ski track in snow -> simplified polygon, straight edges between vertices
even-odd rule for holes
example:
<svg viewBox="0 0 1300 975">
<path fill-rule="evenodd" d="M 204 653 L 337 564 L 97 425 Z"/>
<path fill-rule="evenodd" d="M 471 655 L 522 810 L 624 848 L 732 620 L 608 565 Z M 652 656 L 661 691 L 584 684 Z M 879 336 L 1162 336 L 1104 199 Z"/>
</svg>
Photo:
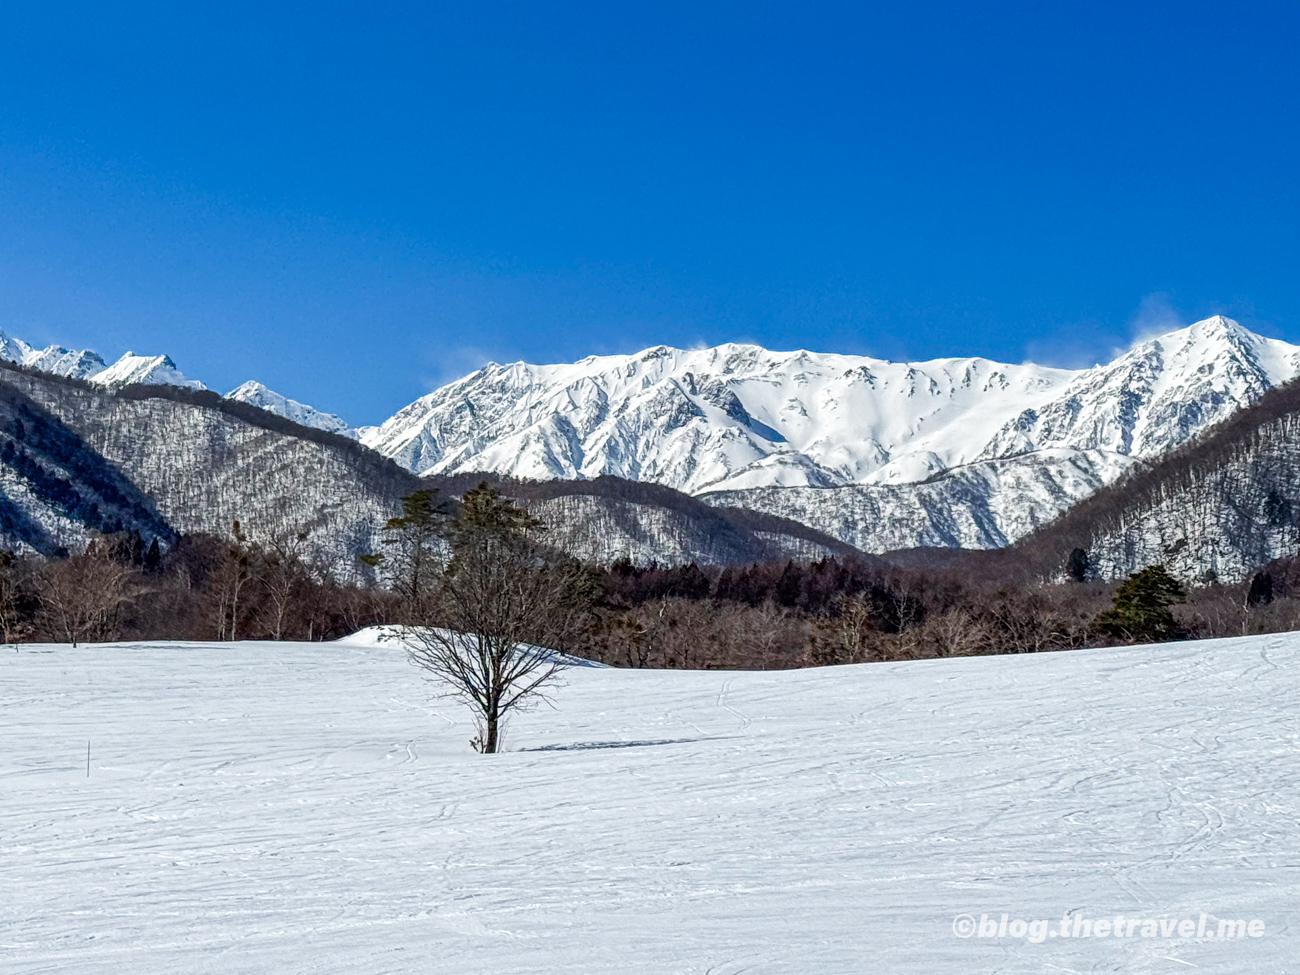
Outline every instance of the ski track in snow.
<svg viewBox="0 0 1300 975">
<path fill-rule="evenodd" d="M 468 715 L 436 695 L 392 646 L 365 644 L 161 644 L 31 648 L 0 654 L 0 973 L 34 973 L 684 973 L 1297 972 L 1300 943 L 1292 916 L 1300 894 L 1299 634 L 1140 648 L 756 673 L 571 670 L 549 706 L 516 718 L 503 756 L 474 756 Z M 1058 919 L 1068 909 L 1089 916 L 1262 918 L 1267 934 L 1259 939 L 957 939 L 951 929 L 956 914 Z"/>
</svg>

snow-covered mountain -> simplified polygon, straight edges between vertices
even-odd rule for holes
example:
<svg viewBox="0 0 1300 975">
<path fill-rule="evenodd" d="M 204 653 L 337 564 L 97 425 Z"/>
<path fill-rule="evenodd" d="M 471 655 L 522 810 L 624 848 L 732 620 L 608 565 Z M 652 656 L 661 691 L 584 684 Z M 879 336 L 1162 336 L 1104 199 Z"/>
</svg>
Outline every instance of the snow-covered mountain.
<svg viewBox="0 0 1300 975">
<path fill-rule="evenodd" d="M 249 381 L 226 395 L 302 424 L 353 437 L 420 475 L 489 472 L 528 480 L 592 479 L 606 474 L 676 488 L 713 504 L 742 507 L 795 520 L 869 552 L 931 544 L 980 548 L 1004 545 L 1047 522 L 1142 460 L 1152 460 L 1300 374 L 1300 347 L 1254 334 L 1229 319 L 1217 316 L 1142 342 L 1107 363 L 1078 371 L 963 357 L 904 364 L 850 355 L 773 351 L 738 343 L 691 351 L 658 346 L 634 355 L 594 356 L 566 365 L 490 364 L 415 401 L 379 426 L 352 428 L 343 420 Z M 165 356 L 126 355 L 109 367 L 96 353 L 53 346 L 39 350 L 0 332 L 0 358 L 114 387 L 141 382 L 197 387 Z"/>
<path fill-rule="evenodd" d="M 1215 317 L 1140 344 L 1109 364 L 1075 371 L 962 357 L 907 364 L 839 354 L 771 352 L 752 345 L 729 344 L 699 351 L 656 347 L 635 355 L 590 357 L 569 365 L 492 364 L 424 396 L 363 437 L 363 441 L 418 473 L 442 473 L 481 470 L 529 478 L 581 478 L 608 474 L 665 484 L 690 493 L 774 486 L 821 487 L 918 482 L 975 461 L 1008 457 L 1047 447 L 1100 450 L 1129 457 L 1155 456 L 1298 373 L 1300 348 L 1255 335 L 1228 319 Z"/>
<path fill-rule="evenodd" d="M 1108 451 L 1050 447 L 1015 456 L 958 466 L 940 476 L 915 483 L 850 485 L 833 488 L 774 487 L 715 492 L 701 496 L 701 501 L 725 507 L 741 507 L 797 521 L 862 550 L 876 553 L 924 546 L 978 549 L 999 548 L 1046 524 L 1077 502 L 1115 479 L 1136 461 Z"/>
<path fill-rule="evenodd" d="M 108 367 L 99 355 L 88 350 L 73 351 L 54 344 L 40 350 L 17 338 L 0 331 L 0 359 L 63 376 L 71 376 L 77 378 L 88 378 Z"/>
<path fill-rule="evenodd" d="M 195 389 L 207 389 L 203 383 L 185 376 L 168 355 L 141 355 L 128 351 L 109 366 L 99 354 L 89 350 L 71 350 L 53 344 L 41 350 L 0 330 L 0 358 L 46 372 L 80 379 L 115 388 L 138 384 L 169 385 Z M 248 381 L 226 394 L 226 398 L 251 404 L 300 424 L 355 438 L 358 434 L 343 419 L 284 396 L 255 381 Z"/>
<path fill-rule="evenodd" d="M 148 356 L 127 352 L 109 367 L 88 377 L 91 382 L 116 387 L 137 384 L 167 385 L 199 389 L 206 389 L 203 383 L 186 378 L 176 367 L 172 360 L 166 355 Z"/>
<path fill-rule="evenodd" d="M 145 356 L 128 351 L 110 366 L 99 354 L 90 350 L 70 350 L 54 344 L 41 350 L 0 330 L 0 358 L 56 375 L 84 379 L 107 386 L 118 387 L 134 384 L 164 384 L 199 389 L 206 388 L 202 383 L 185 377 L 167 355 Z"/>
<path fill-rule="evenodd" d="M 1154 458 L 1300 373 L 1300 347 L 1256 335 L 1227 318 L 1216 316 L 1139 343 L 1110 363 L 1076 371 L 963 357 L 908 364 L 836 354 L 770 352 L 756 346 L 731 344 L 697 351 L 657 347 L 635 355 L 591 357 L 566 365 L 490 364 L 417 400 L 380 426 L 362 432 L 361 441 L 421 474 L 487 471 L 524 478 L 587 478 L 607 474 L 668 485 L 724 504 L 745 506 L 804 521 L 849 543 L 875 551 L 921 544 L 1002 545 L 1046 521 L 1142 459 Z"/>
<path fill-rule="evenodd" d="M 310 555 L 344 579 L 362 571 L 355 556 L 381 550 L 383 525 L 401 510 L 400 498 L 421 487 L 435 487 L 454 497 L 473 485 L 474 477 L 432 485 L 356 442 L 285 423 L 237 401 L 157 384 L 128 391 L 5 366 L 0 369 L 0 550 L 54 554 L 86 544 L 93 533 L 135 529 L 146 541 L 196 533 L 224 535 L 236 515 L 251 537 L 267 539 L 304 533 Z M 516 483 L 509 490 L 552 527 L 547 540 L 577 557 L 598 561 L 730 563 L 853 554 L 849 547 L 802 525 L 760 514 L 722 510 L 664 487 L 606 481 Z"/>
<path fill-rule="evenodd" d="M 247 403 L 284 417 L 302 425 L 356 438 L 356 432 L 339 416 L 321 411 L 275 392 L 258 381 L 248 381 L 226 394 L 224 398 Z"/>
<path fill-rule="evenodd" d="M 591 357 L 570 365 L 491 364 L 414 402 L 362 440 L 415 471 L 437 473 L 482 469 L 527 478 L 583 478 L 607 474 L 664 484 L 688 492 L 775 485 L 826 486 L 874 481 L 914 481 L 954 465 L 976 460 L 980 447 L 1030 402 L 1039 403 L 1073 377 L 1070 372 L 1031 365 L 1005 365 L 974 357 L 913 364 L 812 352 L 774 353 L 752 345 L 730 344 L 700 351 L 657 347 L 636 355 Z M 982 426 L 980 443 L 971 443 L 972 424 Z"/>
<path fill-rule="evenodd" d="M 1012 559 L 1035 577 L 1048 578 L 1064 574 L 1066 554 L 1080 548 L 1086 555 L 1090 573 L 1103 579 L 1118 578 L 1158 562 L 1182 578 L 1235 582 L 1247 579 L 1273 559 L 1294 557 L 1300 548 L 1300 382 L 1272 390 L 1193 443 L 1139 467 L 1071 508 L 1064 516 L 1017 542 Z"/>
<path fill-rule="evenodd" d="M 1141 343 L 1108 364 L 1081 371 L 1064 389 L 1041 404 L 1031 404 L 986 445 L 981 457 L 1000 457 L 1053 446 L 1104 450 L 1139 458 L 1153 458 L 1187 441 L 1193 434 L 1258 399 L 1265 391 L 1300 375 L 1300 347 L 1254 334 L 1228 318 L 1216 316 Z"/>
<path fill-rule="evenodd" d="M 195 389 L 207 389 L 203 383 L 185 376 L 168 355 L 141 355 L 128 351 L 109 366 L 98 353 L 88 350 L 70 350 L 54 344 L 41 350 L 0 330 L 0 358 L 49 373 L 86 380 L 114 388 L 137 384 L 169 385 Z M 226 398 L 248 403 L 303 425 L 356 438 L 356 434 L 343 419 L 284 396 L 255 381 L 247 381 L 227 394 Z"/>
</svg>

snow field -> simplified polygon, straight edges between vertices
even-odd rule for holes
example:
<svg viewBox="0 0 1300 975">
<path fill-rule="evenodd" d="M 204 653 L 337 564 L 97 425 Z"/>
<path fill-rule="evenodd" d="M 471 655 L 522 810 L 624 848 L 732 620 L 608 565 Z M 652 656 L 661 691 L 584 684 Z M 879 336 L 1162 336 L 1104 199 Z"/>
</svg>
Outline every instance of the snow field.
<svg viewBox="0 0 1300 975">
<path fill-rule="evenodd" d="M 473 755 L 469 714 L 434 693 L 392 645 L 243 643 L 28 647 L 0 653 L 0 973 L 604 973 L 1290 972 L 1300 968 L 1294 912 L 1300 897 L 1299 712 L 1300 634 L 1143 648 L 760 673 L 571 670 L 550 707 L 516 718 L 502 756 Z M 1098 917 L 1262 919 L 1261 938 L 957 938 L 956 915 L 1057 919 L 1066 911 Z"/>
</svg>

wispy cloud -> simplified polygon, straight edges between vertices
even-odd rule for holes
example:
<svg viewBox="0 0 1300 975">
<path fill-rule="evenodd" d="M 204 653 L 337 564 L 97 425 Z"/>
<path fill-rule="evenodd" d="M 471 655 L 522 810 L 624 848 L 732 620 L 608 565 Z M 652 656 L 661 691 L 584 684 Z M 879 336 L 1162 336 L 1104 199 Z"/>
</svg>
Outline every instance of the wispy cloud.
<svg viewBox="0 0 1300 975">
<path fill-rule="evenodd" d="M 1161 335 L 1185 327 L 1188 323 L 1185 315 L 1174 306 L 1171 295 L 1165 292 L 1155 292 L 1143 297 L 1138 308 L 1129 320 L 1129 329 L 1132 336 L 1131 346 Z"/>
<path fill-rule="evenodd" d="M 426 366 L 422 384 L 430 391 L 462 377 L 477 370 L 489 362 L 497 359 L 487 349 L 476 346 L 465 345 L 425 351 Z"/>
</svg>

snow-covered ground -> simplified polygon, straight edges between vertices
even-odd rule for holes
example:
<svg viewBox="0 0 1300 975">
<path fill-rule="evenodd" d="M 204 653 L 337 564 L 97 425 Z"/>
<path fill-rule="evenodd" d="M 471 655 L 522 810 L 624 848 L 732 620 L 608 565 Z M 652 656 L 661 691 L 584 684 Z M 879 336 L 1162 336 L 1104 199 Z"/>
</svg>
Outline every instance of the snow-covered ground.
<svg viewBox="0 0 1300 975">
<path fill-rule="evenodd" d="M 876 665 L 777 673 L 570 671 L 551 708 L 517 719 L 508 755 L 473 755 L 467 714 L 438 699 L 394 647 L 361 640 L 344 643 L 26 647 L 0 655 L 0 965 L 4 973 L 652 973 L 1293 972 L 1300 968 L 1300 687 L 1300 634 L 1136 649 Z M 1170 937 L 1059 937 L 1066 910 L 1083 920 L 1165 919 Z M 1044 938 L 955 936 L 956 916 L 1006 915 L 1013 921 L 1051 920 Z M 1217 938 L 1218 918 L 1262 922 L 1262 937 Z M 1205 914 L 1207 937 L 1177 937 L 1176 922 Z"/>
</svg>

